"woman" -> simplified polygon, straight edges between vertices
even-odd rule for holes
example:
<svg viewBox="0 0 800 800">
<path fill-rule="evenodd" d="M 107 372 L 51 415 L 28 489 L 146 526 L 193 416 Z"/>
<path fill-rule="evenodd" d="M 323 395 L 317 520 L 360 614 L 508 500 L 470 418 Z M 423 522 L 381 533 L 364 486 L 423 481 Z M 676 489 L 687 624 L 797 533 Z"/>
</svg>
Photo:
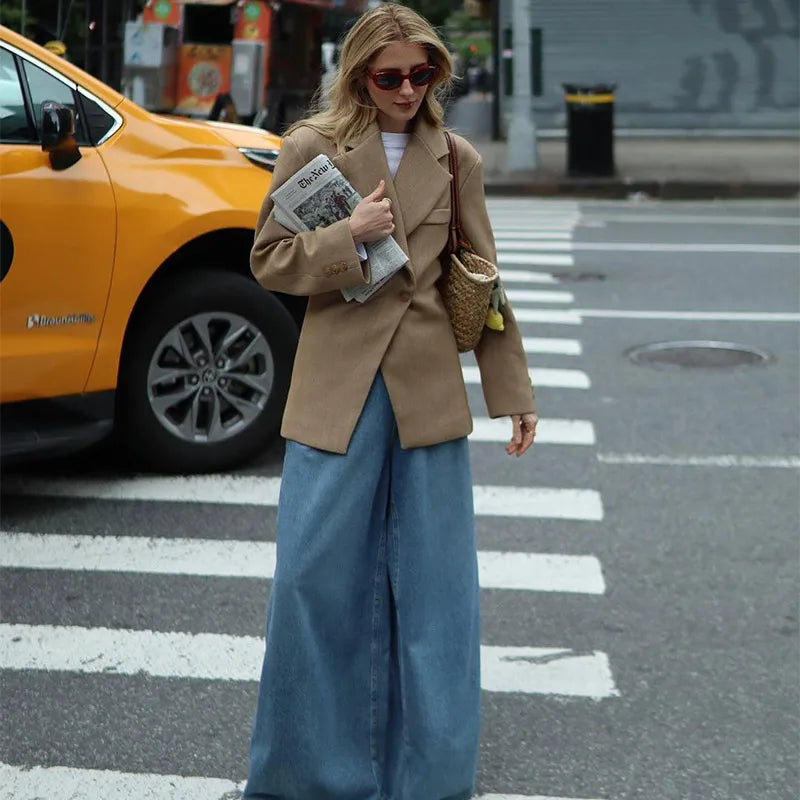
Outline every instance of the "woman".
<svg viewBox="0 0 800 800">
<path fill-rule="evenodd" d="M 245 800 L 460 800 L 473 795 L 479 735 L 479 595 L 467 437 L 472 425 L 455 339 L 437 287 L 450 217 L 448 151 L 436 89 L 450 83 L 450 57 L 428 22 L 406 7 L 388 4 L 363 15 L 347 35 L 328 109 L 292 127 L 284 140 L 272 182 L 274 189 L 321 152 L 329 156 L 363 198 L 351 216 L 327 227 L 294 235 L 275 221 L 269 194 L 262 208 L 251 258 L 252 272 L 265 288 L 309 297 L 282 428 L 287 443 L 279 507 L 277 564 L 267 612 L 267 643 L 253 733 Z M 512 416 L 510 454 L 521 455 L 532 443 L 537 419 L 524 350 L 509 306 L 504 306 L 505 331 L 485 331 L 476 352 L 490 416 Z M 467 142 L 457 136 L 463 228 L 474 249 L 488 259 L 496 257 L 484 198 L 480 157 Z M 392 234 L 409 257 L 408 263 L 365 303 L 344 302 L 340 289 L 369 284 L 370 274 L 361 246 Z"/>
</svg>

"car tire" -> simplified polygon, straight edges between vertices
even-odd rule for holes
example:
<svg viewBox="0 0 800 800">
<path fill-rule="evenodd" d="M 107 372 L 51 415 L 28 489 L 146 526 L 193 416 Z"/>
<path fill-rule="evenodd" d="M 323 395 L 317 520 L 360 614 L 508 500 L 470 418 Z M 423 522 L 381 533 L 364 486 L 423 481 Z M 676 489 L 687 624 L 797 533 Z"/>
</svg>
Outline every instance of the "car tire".
<svg viewBox="0 0 800 800">
<path fill-rule="evenodd" d="M 160 472 L 192 473 L 224 470 L 236 466 L 264 449 L 276 436 L 284 409 L 298 337 L 297 323 L 278 299 L 247 277 L 233 273 L 203 269 L 186 273 L 158 284 L 136 313 L 127 336 L 117 393 L 115 430 L 125 446 L 143 465 Z"/>
</svg>

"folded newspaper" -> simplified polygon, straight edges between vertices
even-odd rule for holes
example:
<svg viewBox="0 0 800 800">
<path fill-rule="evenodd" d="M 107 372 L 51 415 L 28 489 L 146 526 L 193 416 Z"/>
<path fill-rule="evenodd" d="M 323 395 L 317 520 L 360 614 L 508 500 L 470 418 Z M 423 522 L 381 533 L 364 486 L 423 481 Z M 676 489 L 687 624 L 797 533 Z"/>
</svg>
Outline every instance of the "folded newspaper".
<svg viewBox="0 0 800 800">
<path fill-rule="evenodd" d="M 350 216 L 362 198 L 327 156 L 320 154 L 296 173 L 272 193 L 275 221 L 296 233 L 327 226 Z M 345 299 L 363 303 L 376 292 L 408 261 L 408 257 L 392 236 L 378 241 L 366 243 L 365 247 L 370 266 L 371 280 L 369 285 L 341 290 Z"/>
</svg>

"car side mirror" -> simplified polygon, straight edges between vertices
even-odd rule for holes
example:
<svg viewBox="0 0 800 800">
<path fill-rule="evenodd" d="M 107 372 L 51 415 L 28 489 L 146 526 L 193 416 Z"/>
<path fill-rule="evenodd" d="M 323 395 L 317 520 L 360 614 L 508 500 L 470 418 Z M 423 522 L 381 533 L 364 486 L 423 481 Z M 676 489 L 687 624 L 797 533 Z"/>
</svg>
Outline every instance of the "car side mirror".
<svg viewBox="0 0 800 800">
<path fill-rule="evenodd" d="M 44 101 L 41 106 L 41 129 L 40 133 L 43 151 L 49 153 L 51 165 L 56 170 L 64 170 L 76 163 L 81 157 L 75 134 L 75 121 L 74 112 L 69 108 L 53 101 Z"/>
</svg>

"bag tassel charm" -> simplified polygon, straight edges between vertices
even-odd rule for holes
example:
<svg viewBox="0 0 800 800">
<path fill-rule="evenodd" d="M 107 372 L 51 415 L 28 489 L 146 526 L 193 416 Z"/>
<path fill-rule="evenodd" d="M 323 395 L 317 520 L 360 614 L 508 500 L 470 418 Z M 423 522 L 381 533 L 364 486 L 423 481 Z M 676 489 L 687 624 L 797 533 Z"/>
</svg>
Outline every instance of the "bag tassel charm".
<svg viewBox="0 0 800 800">
<path fill-rule="evenodd" d="M 490 296 L 490 303 L 485 324 L 489 329 L 502 332 L 504 329 L 504 320 L 500 310 L 500 306 L 505 305 L 507 301 L 504 289 L 499 279 L 495 283 Z"/>
</svg>

